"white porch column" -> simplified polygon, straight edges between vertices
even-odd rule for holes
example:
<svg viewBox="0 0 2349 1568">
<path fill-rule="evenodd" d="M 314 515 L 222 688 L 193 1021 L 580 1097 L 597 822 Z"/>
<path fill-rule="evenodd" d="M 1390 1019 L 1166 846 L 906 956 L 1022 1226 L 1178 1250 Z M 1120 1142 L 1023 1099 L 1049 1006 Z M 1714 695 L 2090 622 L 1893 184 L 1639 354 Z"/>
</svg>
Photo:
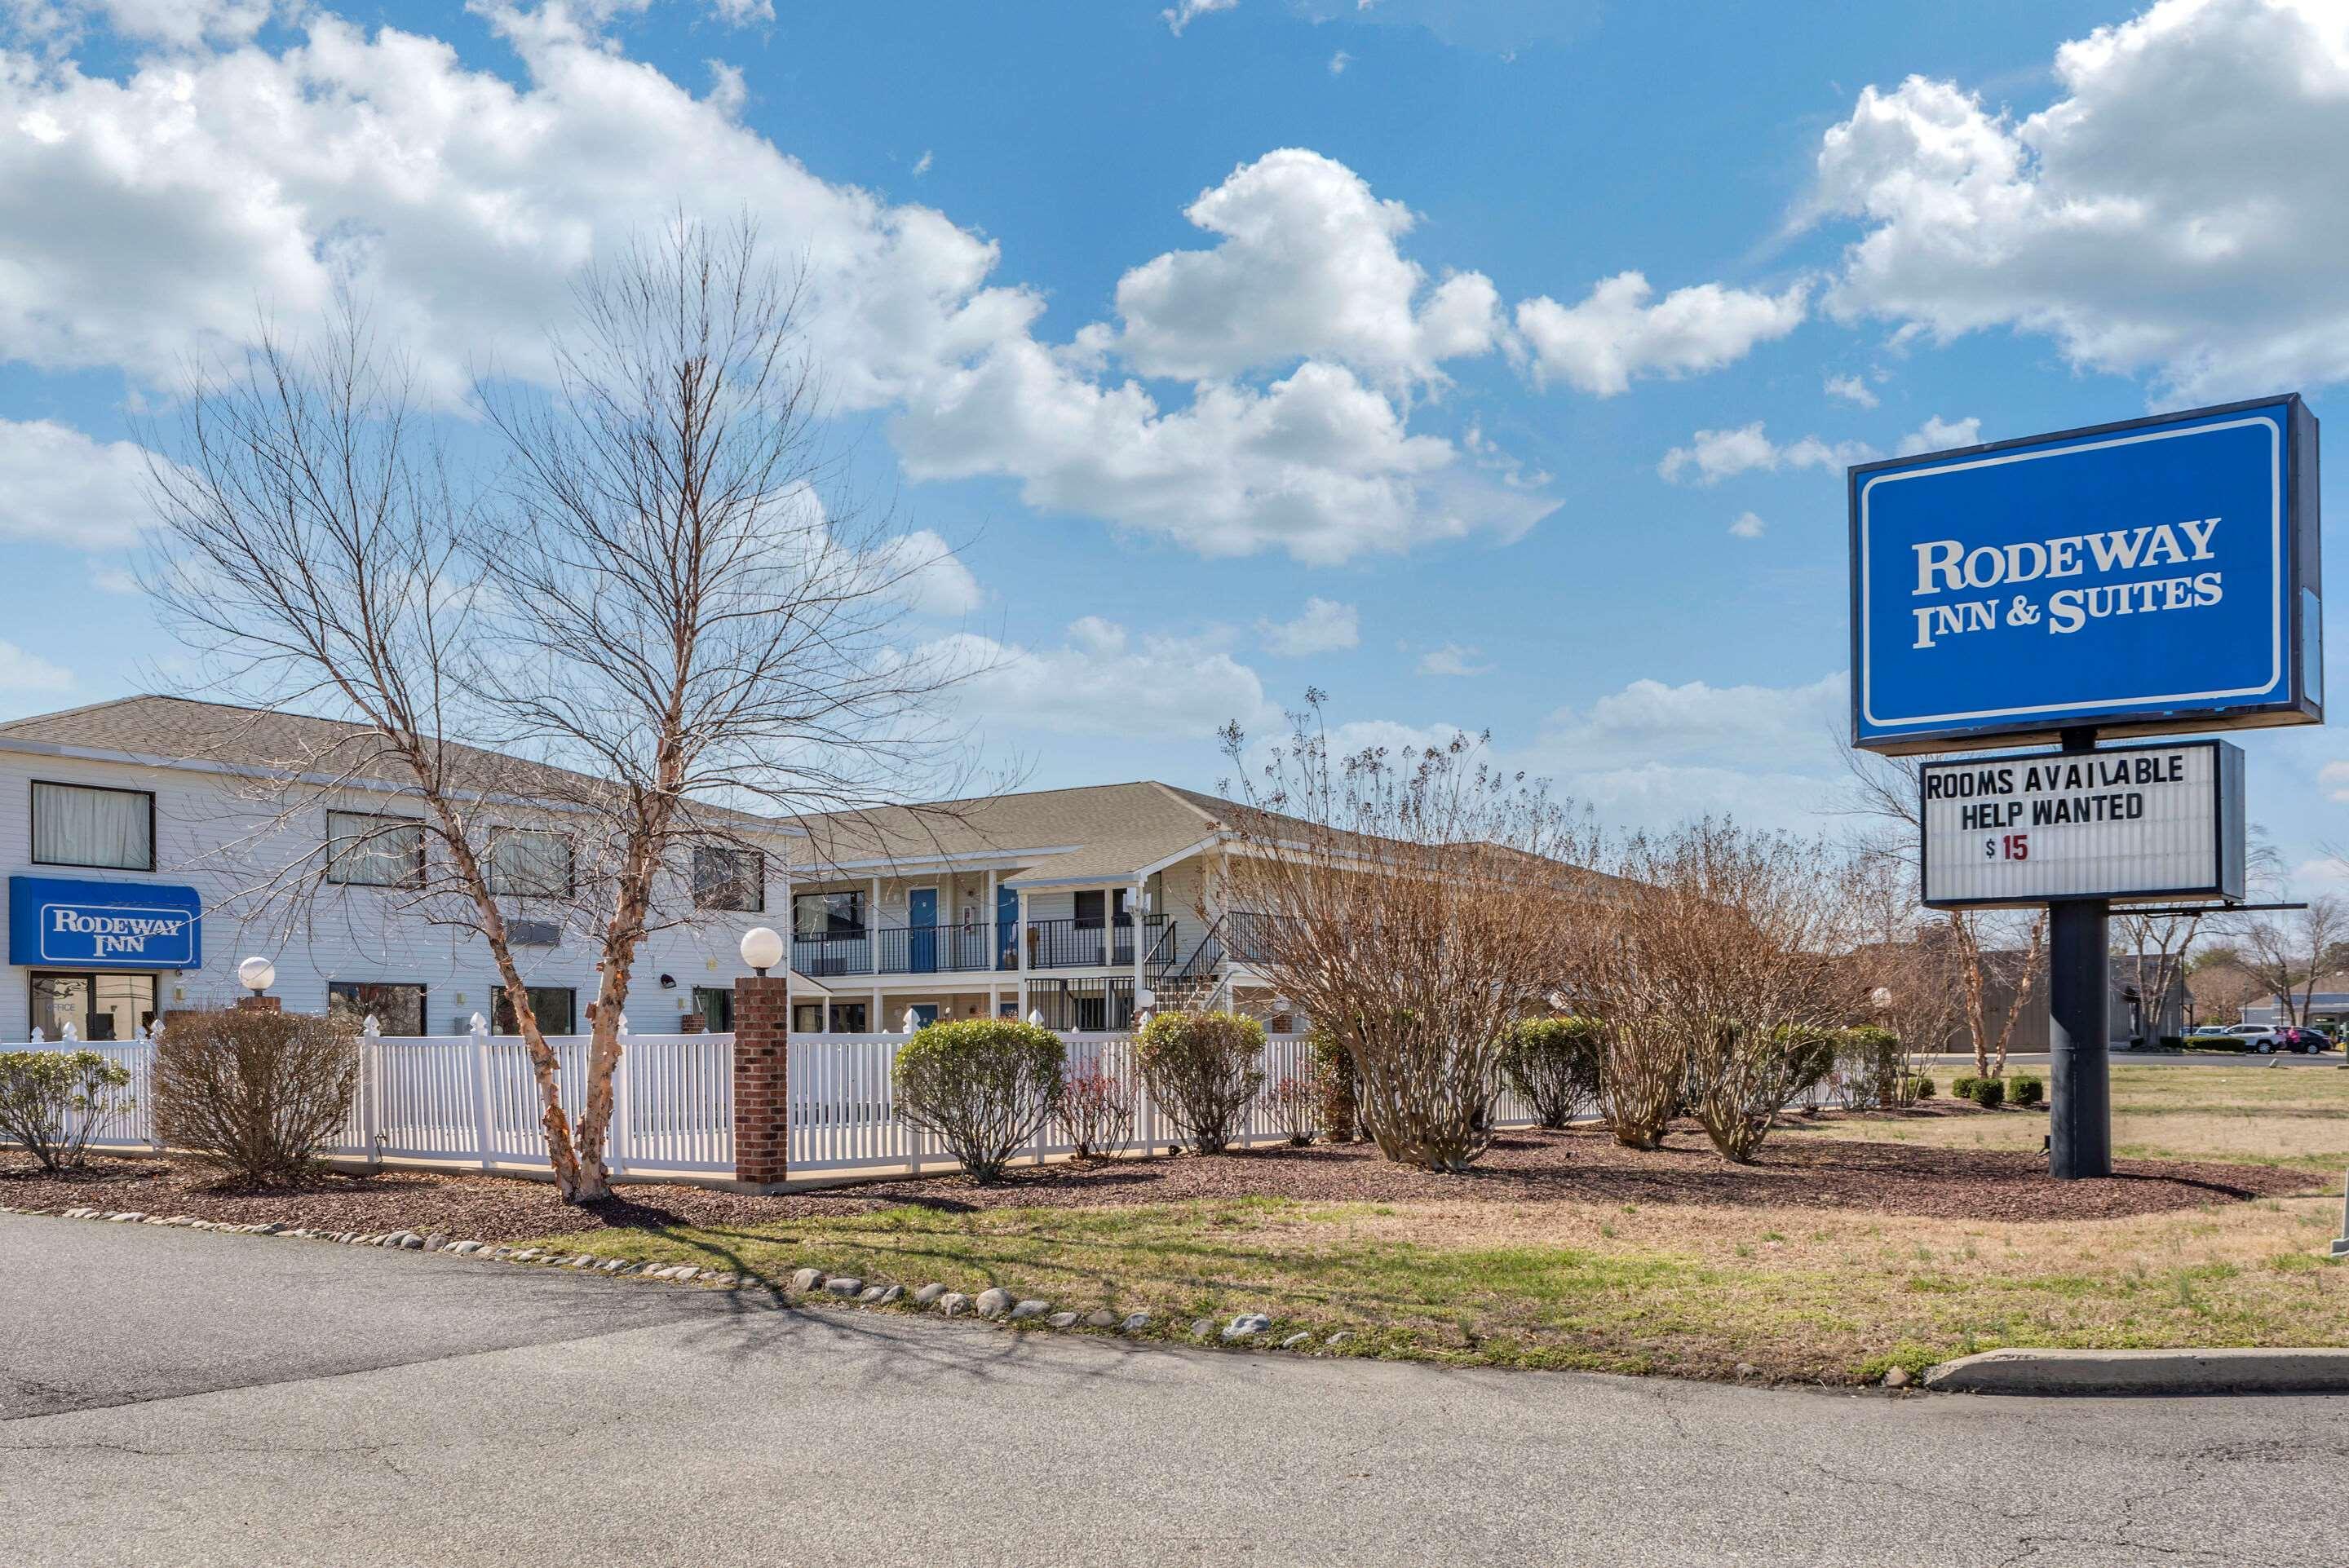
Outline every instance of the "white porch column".
<svg viewBox="0 0 2349 1568">
<path fill-rule="evenodd" d="M 1129 928 L 1133 934 L 1134 992 L 1133 1001 L 1133 1016 L 1138 1016 L 1142 1006 L 1142 993 L 1146 985 L 1145 975 L 1149 931 L 1143 904 L 1147 882 L 1137 882 L 1129 892 Z"/>
<path fill-rule="evenodd" d="M 1015 928 L 1014 936 L 1017 962 L 1017 1006 L 1019 1017 L 1024 1020 L 1030 1009 L 1029 992 L 1030 960 L 1029 926 L 1029 891 L 1022 888 L 1016 891 Z"/>
</svg>

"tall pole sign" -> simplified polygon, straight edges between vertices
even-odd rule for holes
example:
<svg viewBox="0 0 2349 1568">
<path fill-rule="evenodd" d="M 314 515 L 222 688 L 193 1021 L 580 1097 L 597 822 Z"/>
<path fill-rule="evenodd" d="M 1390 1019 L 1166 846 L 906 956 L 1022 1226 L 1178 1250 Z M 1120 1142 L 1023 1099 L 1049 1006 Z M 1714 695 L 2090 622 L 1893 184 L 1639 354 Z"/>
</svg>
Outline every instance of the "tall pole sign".
<svg viewBox="0 0 2349 1568">
<path fill-rule="evenodd" d="M 2059 1178 L 2109 1175 L 2108 1032 L 2109 912 L 2113 901 L 2227 903 L 2245 896 L 2241 750 L 2217 739 L 2098 748 L 2098 738 L 2168 736 L 2323 722 L 2317 420 L 2294 395 L 1857 466 L 1850 470 L 1854 744 L 1889 754 L 1964 752 L 2054 742 L 2059 749 L 1929 762 L 1921 769 L 1922 900 L 1941 909 L 2045 904 L 2050 912 L 2051 1169 Z"/>
</svg>

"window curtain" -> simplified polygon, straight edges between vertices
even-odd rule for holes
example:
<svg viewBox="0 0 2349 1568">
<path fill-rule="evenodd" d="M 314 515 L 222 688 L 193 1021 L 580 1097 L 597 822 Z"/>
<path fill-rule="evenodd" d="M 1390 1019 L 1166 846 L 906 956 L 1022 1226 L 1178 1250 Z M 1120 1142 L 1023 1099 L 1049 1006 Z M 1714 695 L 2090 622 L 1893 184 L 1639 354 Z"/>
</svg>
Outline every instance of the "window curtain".
<svg viewBox="0 0 2349 1568">
<path fill-rule="evenodd" d="M 146 871 L 153 867 L 150 797 L 145 793 L 50 784 L 35 784 L 34 858 L 38 861 Z"/>
<path fill-rule="evenodd" d="M 420 824 L 406 823 L 400 819 L 368 814 L 328 811 L 327 818 L 329 861 L 326 880 L 338 884 L 375 886 L 418 886 L 422 882 L 423 830 Z"/>
<path fill-rule="evenodd" d="M 560 833 L 519 830 L 501 830 L 492 836 L 490 852 L 492 890 L 500 894 L 559 898 L 570 896 L 573 882 L 573 853 L 570 840 Z"/>
</svg>

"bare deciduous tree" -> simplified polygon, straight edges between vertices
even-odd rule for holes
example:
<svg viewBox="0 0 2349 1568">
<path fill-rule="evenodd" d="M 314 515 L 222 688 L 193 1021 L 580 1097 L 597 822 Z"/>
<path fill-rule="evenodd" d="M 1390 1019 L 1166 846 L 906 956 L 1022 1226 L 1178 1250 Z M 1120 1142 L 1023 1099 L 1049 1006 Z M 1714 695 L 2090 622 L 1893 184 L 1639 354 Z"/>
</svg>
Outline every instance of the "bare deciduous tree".
<svg viewBox="0 0 2349 1568">
<path fill-rule="evenodd" d="M 2305 1026 L 2315 983 L 2334 946 L 2349 933 L 2349 906 L 2336 896 L 2318 893 L 2308 897 L 2302 909 L 2252 913 L 2232 917 L 2230 923 L 2239 940 L 2243 966 L 2257 979 L 2261 991 L 2282 1009 L 2285 1023 Z"/>
<path fill-rule="evenodd" d="M 452 477 L 393 356 L 378 352 L 361 313 L 347 307 L 327 342 L 304 352 L 267 335 L 245 365 L 191 385 L 179 438 L 153 475 L 165 548 L 147 577 L 166 609 L 207 639 L 223 684 L 266 707 L 324 707 L 336 721 L 264 769 L 281 809 L 272 826 L 231 847 L 260 863 L 253 894 L 310 917 L 332 867 L 399 859 L 395 897 L 485 942 L 533 1068 L 551 1162 L 566 1200 L 606 1195 L 603 1153 L 635 961 L 650 933 L 741 904 L 722 891 L 765 876 L 760 855 L 780 815 L 864 809 L 929 792 L 957 734 L 934 718 L 938 693 L 968 672 L 912 657 L 891 642 L 912 582 L 929 564 L 874 517 L 827 503 L 840 467 L 824 445 L 792 289 L 745 225 L 720 235 L 682 218 L 579 283 L 575 325 L 555 335 L 552 389 L 492 385 L 481 397 L 506 451 L 502 477 L 479 487 Z M 582 1108 L 573 1118 L 512 951 L 514 913 L 550 912 L 596 942 L 598 975 Z M 387 790 L 421 816 L 356 824 L 340 841 L 272 861 L 291 816 L 347 795 Z"/>
<path fill-rule="evenodd" d="M 1725 820 L 1705 820 L 1660 836 L 1636 835 L 1607 865 L 1620 881 L 1619 894 L 1596 907 L 1577 974 L 1577 1005 L 1615 1036 L 1643 1042 L 1679 1041 L 1684 1054 L 1688 1100 L 1718 1151 L 1733 1161 L 1750 1161 L 1780 1110 L 1825 1070 L 1833 1035 L 1862 1006 L 1866 994 L 1851 955 L 1861 940 L 1863 907 L 1856 862 L 1824 841 L 1744 830 Z"/>
<path fill-rule="evenodd" d="M 1433 1170 L 1462 1171 L 1488 1148 L 1503 1030 L 1559 981 L 1571 912 L 1599 881 L 1572 863 L 1587 841 L 1576 820 L 1538 784 L 1495 768 L 1481 741 L 1463 738 L 1445 747 L 1331 756 L 1319 692 L 1310 692 L 1285 738 L 1252 769 L 1237 725 L 1225 732 L 1241 797 L 1226 825 L 1237 841 L 1224 863 L 1227 905 L 1259 916 L 1253 965 L 1342 1043 L 1354 1067 L 1358 1113 L 1385 1158 Z"/>
</svg>

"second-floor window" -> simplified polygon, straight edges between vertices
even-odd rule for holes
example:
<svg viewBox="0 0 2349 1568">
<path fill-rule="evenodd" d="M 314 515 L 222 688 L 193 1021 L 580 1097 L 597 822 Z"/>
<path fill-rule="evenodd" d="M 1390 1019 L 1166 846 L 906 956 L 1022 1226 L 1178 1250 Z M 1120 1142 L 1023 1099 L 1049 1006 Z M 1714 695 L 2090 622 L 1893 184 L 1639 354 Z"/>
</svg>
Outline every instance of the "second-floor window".
<svg viewBox="0 0 2349 1568">
<path fill-rule="evenodd" d="M 696 846 L 693 852 L 694 899 L 697 908 L 751 912 L 764 911 L 764 875 L 763 854 L 758 851 L 711 845 Z"/>
<path fill-rule="evenodd" d="M 329 810 L 326 814 L 327 850 L 326 882 L 341 885 L 419 888 L 424 882 L 424 827 L 415 819 L 376 814 Z"/>
<path fill-rule="evenodd" d="M 36 781 L 31 787 L 32 858 L 36 863 L 151 872 L 154 868 L 154 796 L 148 791 Z"/>
<path fill-rule="evenodd" d="M 798 894 L 792 899 L 794 934 L 801 938 L 860 937 L 864 934 L 864 894 L 859 890 L 835 892 L 812 892 Z"/>
<path fill-rule="evenodd" d="M 495 894 L 524 897 L 567 898 L 574 889 L 573 845 L 568 836 L 556 832 L 512 829 L 496 829 L 491 835 L 487 868 L 491 892 Z"/>
</svg>

